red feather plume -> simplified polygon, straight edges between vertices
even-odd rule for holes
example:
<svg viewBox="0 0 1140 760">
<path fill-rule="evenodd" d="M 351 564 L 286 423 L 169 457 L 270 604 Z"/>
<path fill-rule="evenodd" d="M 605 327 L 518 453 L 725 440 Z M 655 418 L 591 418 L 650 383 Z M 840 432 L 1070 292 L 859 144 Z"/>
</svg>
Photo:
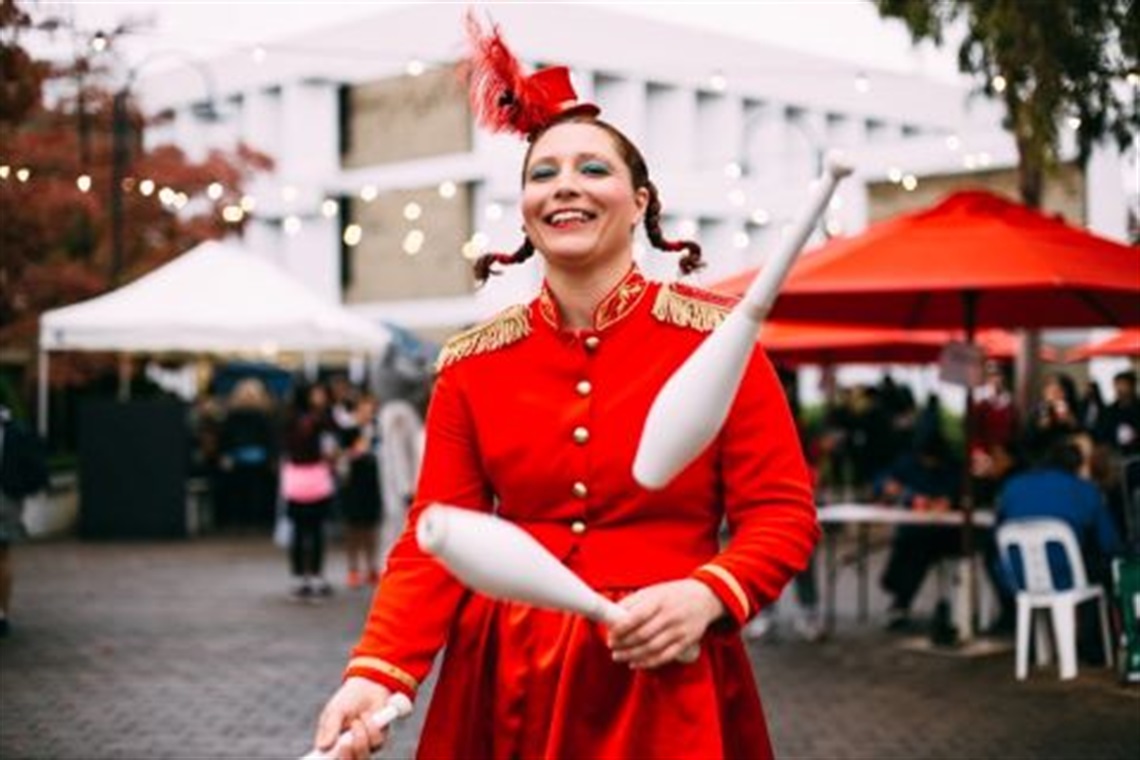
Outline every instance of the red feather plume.
<svg viewBox="0 0 1140 760">
<path fill-rule="evenodd" d="M 468 82 L 470 105 L 477 121 L 491 132 L 511 132 L 527 136 L 549 123 L 560 111 L 560 103 L 550 102 L 546 92 L 524 73 L 522 66 L 503 40 L 497 24 L 492 24 L 489 33 L 485 32 L 471 11 L 466 18 L 467 33 L 472 50 L 463 70 Z"/>
</svg>

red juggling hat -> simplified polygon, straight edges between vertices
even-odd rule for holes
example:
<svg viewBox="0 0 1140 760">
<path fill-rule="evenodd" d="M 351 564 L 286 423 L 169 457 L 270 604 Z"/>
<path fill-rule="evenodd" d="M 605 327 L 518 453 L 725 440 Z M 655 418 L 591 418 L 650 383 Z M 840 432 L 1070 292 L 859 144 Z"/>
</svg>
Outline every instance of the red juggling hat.
<svg viewBox="0 0 1140 760">
<path fill-rule="evenodd" d="M 462 68 L 468 82 L 471 107 L 478 123 L 493 132 L 513 132 L 528 138 L 554 121 L 574 113 L 595 116 L 600 112 L 596 105 L 579 101 L 571 83 L 569 71 L 564 65 L 545 68 L 528 75 L 504 41 L 497 25 L 492 24 L 490 32 L 485 32 L 473 14 L 469 12 L 466 22 L 472 53 Z"/>
</svg>

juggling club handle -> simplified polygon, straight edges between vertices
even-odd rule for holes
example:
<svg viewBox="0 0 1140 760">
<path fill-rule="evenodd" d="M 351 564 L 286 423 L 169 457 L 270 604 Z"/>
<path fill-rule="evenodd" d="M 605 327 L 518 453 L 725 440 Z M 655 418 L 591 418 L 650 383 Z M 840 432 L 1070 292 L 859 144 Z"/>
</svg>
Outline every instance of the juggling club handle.
<svg viewBox="0 0 1140 760">
<path fill-rule="evenodd" d="M 606 625 L 612 625 L 624 620 L 629 616 L 629 612 L 619 605 L 599 595 L 598 616 Z M 699 644 L 694 644 L 678 654 L 676 660 L 687 665 L 696 661 L 699 656 Z"/>
<path fill-rule="evenodd" d="M 412 712 L 412 704 L 408 697 L 400 693 L 394 693 L 384 707 L 370 715 L 367 719 L 378 728 L 383 728 L 397 719 L 405 717 Z M 334 760 L 337 748 L 351 741 L 351 732 L 346 731 L 339 736 L 335 744 L 326 753 L 318 749 L 314 749 L 300 759 L 302 760 Z"/>
</svg>

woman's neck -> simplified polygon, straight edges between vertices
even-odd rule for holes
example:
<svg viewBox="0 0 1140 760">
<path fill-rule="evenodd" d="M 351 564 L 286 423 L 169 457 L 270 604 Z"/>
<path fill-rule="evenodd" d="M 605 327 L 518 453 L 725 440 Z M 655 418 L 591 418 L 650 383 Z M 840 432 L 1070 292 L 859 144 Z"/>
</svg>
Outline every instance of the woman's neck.
<svg viewBox="0 0 1140 760">
<path fill-rule="evenodd" d="M 575 330 L 592 328 L 596 308 L 605 296 L 626 276 L 632 265 L 632 257 L 621 257 L 611 265 L 592 269 L 588 271 L 569 270 L 548 266 L 546 274 L 547 284 L 559 306 L 564 326 Z"/>
</svg>

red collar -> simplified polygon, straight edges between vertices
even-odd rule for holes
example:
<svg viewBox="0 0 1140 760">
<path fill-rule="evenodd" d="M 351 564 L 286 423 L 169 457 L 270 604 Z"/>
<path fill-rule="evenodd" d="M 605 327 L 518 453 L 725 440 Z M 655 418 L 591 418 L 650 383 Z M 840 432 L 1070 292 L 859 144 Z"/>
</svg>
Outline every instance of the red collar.
<svg viewBox="0 0 1140 760">
<path fill-rule="evenodd" d="M 600 331 L 622 320 L 634 310 L 648 289 L 648 284 L 636 266 L 632 266 L 625 276 L 606 294 L 595 309 L 593 317 L 593 330 Z M 543 318 L 555 331 L 564 330 L 560 309 L 545 280 L 538 300 L 539 312 Z"/>
</svg>

